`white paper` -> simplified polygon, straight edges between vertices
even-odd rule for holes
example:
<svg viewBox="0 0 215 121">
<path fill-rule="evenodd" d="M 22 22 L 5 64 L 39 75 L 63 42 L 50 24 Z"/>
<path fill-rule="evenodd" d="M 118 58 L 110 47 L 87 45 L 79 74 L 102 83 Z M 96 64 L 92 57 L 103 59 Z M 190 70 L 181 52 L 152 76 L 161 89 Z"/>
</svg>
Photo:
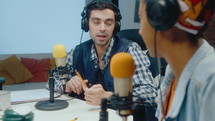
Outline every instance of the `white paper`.
<svg viewBox="0 0 215 121">
<path fill-rule="evenodd" d="M 42 100 L 48 99 L 50 98 L 50 94 L 49 90 L 45 89 L 39 89 L 35 90 L 30 90 L 16 91 L 12 91 L 11 94 L 11 103 L 22 102 L 28 102 Z M 54 94 L 54 98 L 55 97 L 58 95 Z"/>
</svg>

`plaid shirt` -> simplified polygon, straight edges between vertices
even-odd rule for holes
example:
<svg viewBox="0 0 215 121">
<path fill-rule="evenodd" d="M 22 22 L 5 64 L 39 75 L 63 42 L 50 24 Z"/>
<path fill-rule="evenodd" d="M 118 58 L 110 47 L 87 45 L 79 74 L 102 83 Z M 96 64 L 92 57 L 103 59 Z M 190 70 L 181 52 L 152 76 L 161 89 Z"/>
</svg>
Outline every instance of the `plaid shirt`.
<svg viewBox="0 0 215 121">
<path fill-rule="evenodd" d="M 129 46 L 128 53 L 131 54 L 134 60 L 135 64 L 135 74 L 133 77 L 133 98 L 134 100 L 138 99 L 142 99 L 144 101 L 153 102 L 155 98 L 157 95 L 157 86 L 155 82 L 149 69 L 148 68 L 150 64 L 150 62 L 147 56 L 137 43 L 133 42 Z M 113 39 L 112 38 L 111 42 L 106 51 L 102 57 L 102 59 L 104 62 L 105 67 L 107 66 L 110 61 L 111 57 L 109 56 L 111 52 L 115 40 Z M 68 67 L 72 67 L 73 63 L 73 53 L 74 49 L 72 49 L 67 56 L 67 58 L 66 62 Z M 98 63 L 98 59 L 94 45 L 92 45 L 91 50 L 91 59 L 89 60 L 93 61 L 99 65 Z M 55 86 L 55 90 L 61 92 L 61 83 L 57 77 L 57 73 L 55 73 L 54 76 L 56 80 Z M 70 72 L 70 75 L 68 75 L 69 80 L 73 75 L 72 76 Z"/>
</svg>

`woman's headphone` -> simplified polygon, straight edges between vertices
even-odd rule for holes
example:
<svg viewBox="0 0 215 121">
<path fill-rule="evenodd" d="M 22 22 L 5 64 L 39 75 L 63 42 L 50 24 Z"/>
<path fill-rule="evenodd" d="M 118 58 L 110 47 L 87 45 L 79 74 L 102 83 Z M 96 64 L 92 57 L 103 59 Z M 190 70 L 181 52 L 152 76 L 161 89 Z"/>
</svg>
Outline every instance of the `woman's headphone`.
<svg viewBox="0 0 215 121">
<path fill-rule="evenodd" d="M 169 29 L 174 26 L 175 22 L 176 23 L 180 13 L 180 8 L 178 3 L 177 0 L 147 0 L 147 4 L 146 9 L 148 20 L 152 27 L 157 30 L 160 31 L 164 31 Z"/>
<path fill-rule="evenodd" d="M 81 27 L 83 31 L 88 32 L 89 30 L 89 18 L 87 16 L 88 11 L 91 6 L 96 4 L 100 2 L 101 3 L 106 3 L 112 6 L 113 6 L 116 11 L 115 14 L 116 14 L 116 18 L 115 27 L 113 33 L 114 34 L 115 34 L 120 31 L 121 25 L 120 21 L 122 18 L 120 12 L 120 11 L 116 5 L 110 2 L 106 1 L 94 1 L 90 3 L 84 7 L 84 9 L 81 14 L 82 17 L 81 22 Z"/>
</svg>

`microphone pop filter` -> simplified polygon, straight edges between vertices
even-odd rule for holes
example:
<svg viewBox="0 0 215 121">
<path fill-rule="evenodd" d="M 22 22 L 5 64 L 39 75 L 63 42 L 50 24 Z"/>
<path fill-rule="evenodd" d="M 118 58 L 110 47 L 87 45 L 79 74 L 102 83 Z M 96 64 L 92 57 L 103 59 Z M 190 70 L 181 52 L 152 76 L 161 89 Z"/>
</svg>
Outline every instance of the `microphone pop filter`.
<svg viewBox="0 0 215 121">
<path fill-rule="evenodd" d="M 53 57 L 56 58 L 61 58 L 66 56 L 66 47 L 65 49 L 64 45 L 60 44 L 58 44 L 54 46 L 53 49 Z"/>
<path fill-rule="evenodd" d="M 133 76 L 135 71 L 135 68 L 134 61 L 131 55 L 127 53 L 123 52 L 122 52 L 115 54 L 112 58 L 110 64 L 110 71 L 112 76 L 116 78 L 128 78 Z"/>
</svg>

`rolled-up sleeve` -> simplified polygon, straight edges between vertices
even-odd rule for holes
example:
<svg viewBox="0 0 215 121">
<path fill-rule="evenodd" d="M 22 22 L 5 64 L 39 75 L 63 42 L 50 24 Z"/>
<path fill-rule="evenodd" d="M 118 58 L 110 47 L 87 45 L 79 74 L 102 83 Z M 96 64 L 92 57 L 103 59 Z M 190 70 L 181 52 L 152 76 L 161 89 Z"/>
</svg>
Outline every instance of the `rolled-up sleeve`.
<svg viewBox="0 0 215 121">
<path fill-rule="evenodd" d="M 133 98 L 134 100 L 138 99 L 142 99 L 144 101 L 150 102 L 154 102 L 155 99 L 157 95 L 157 88 L 158 88 L 157 84 L 156 84 L 151 72 L 148 68 L 150 66 L 150 62 L 147 56 L 144 51 L 140 48 L 140 46 L 135 43 L 134 43 L 129 47 L 128 54 L 129 52 L 132 56 L 134 60 L 135 64 L 135 74 L 133 77 Z"/>
</svg>

